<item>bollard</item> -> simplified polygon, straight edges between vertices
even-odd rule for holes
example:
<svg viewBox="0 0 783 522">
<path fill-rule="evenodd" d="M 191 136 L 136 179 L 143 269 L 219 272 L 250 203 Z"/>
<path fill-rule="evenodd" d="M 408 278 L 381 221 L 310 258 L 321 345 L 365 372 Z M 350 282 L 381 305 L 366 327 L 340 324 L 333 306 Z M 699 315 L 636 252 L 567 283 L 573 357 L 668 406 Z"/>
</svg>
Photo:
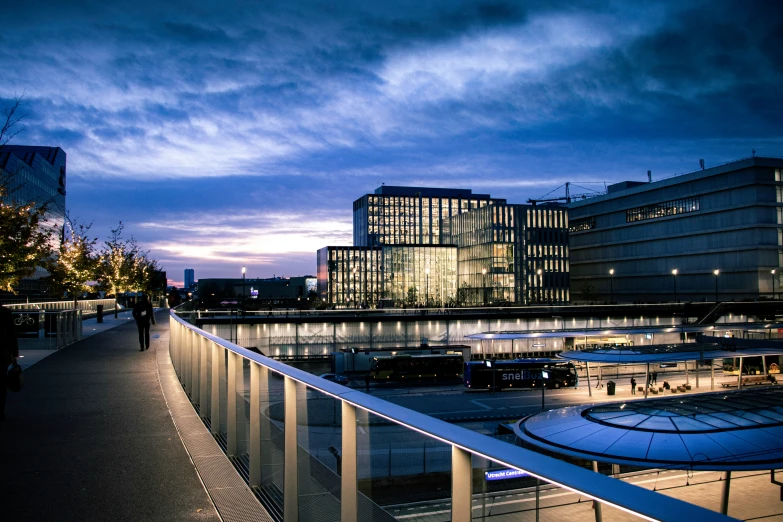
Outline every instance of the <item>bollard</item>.
<svg viewBox="0 0 783 522">
<path fill-rule="evenodd" d="M 104 307 L 102 304 L 98 304 L 96 308 L 97 308 L 97 323 L 103 323 L 103 313 Z"/>
</svg>

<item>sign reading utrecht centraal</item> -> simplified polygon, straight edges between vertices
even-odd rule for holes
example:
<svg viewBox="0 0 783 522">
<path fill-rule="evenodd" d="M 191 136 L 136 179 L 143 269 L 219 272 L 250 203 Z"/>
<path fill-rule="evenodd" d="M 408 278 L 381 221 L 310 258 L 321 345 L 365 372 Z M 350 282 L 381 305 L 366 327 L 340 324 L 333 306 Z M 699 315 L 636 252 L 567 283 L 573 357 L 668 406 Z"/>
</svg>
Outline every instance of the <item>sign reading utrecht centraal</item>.
<svg viewBox="0 0 783 522">
<path fill-rule="evenodd" d="M 524 477 L 529 476 L 528 474 L 522 471 L 514 469 L 504 469 L 500 470 L 494 470 L 485 472 L 485 480 L 490 481 Z"/>
</svg>

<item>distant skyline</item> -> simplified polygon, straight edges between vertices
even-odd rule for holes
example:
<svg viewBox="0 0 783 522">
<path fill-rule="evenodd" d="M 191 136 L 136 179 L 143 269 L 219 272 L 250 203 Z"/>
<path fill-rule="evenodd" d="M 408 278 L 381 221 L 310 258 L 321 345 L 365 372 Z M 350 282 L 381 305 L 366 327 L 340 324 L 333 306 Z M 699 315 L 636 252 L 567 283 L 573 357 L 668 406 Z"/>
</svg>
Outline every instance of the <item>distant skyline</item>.
<svg viewBox="0 0 783 522">
<path fill-rule="evenodd" d="M 71 217 L 92 224 L 102 241 L 119 221 L 166 270 L 170 284 L 182 286 L 185 267 L 195 269 L 196 278 L 240 277 L 243 264 L 249 278 L 315 274 L 317 248 L 352 244 L 352 202 L 382 184 L 466 188 L 517 203 L 544 196 L 569 181 L 575 194 L 625 180 L 645 181 L 650 169 L 654 180 L 699 169 L 699 158 L 709 167 L 752 155 L 783 157 L 783 3 L 764 1 L 485 1 L 379 2 L 294 0 L 276 5 L 206 1 L 138 2 L 120 7 L 113 2 L 86 0 L 77 3 L 34 0 L 0 4 L 0 65 L 0 109 L 24 94 L 25 130 L 12 143 L 63 147 L 68 157 L 67 204 Z"/>
</svg>

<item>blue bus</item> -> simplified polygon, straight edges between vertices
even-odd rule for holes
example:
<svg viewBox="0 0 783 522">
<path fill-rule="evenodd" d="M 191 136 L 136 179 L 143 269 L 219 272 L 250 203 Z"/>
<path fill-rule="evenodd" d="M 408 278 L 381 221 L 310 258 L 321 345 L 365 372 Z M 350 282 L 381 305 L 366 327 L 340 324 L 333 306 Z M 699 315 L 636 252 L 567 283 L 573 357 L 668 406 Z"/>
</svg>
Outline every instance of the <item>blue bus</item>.
<svg viewBox="0 0 783 522">
<path fill-rule="evenodd" d="M 493 360 L 471 361 L 465 363 L 463 373 L 464 386 L 471 389 L 494 389 L 499 390 L 507 388 L 541 388 L 544 384 L 547 388 L 556 389 L 563 387 L 576 387 L 578 383 L 578 376 L 573 363 L 557 359 L 538 359 Z"/>
</svg>

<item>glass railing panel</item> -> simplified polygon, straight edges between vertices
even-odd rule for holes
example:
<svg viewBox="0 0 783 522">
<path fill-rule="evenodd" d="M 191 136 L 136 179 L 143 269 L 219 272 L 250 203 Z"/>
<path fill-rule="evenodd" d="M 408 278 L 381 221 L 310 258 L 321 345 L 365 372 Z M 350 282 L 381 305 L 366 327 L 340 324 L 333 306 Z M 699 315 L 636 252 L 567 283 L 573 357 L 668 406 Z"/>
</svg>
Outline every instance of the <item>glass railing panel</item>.
<svg viewBox="0 0 783 522">
<path fill-rule="evenodd" d="M 228 411 L 228 394 L 227 371 L 227 361 L 228 353 L 226 349 L 219 348 L 217 360 L 219 377 L 218 395 L 219 407 L 219 416 L 217 430 L 213 429 L 213 431 L 224 443 L 227 439 Z"/>
<path fill-rule="evenodd" d="M 284 506 L 284 485 L 285 475 L 284 471 L 285 427 L 284 378 L 275 372 L 263 370 L 261 374 L 260 385 L 260 432 L 261 480 L 257 492 L 267 510 L 282 515 Z"/>
<path fill-rule="evenodd" d="M 445 513 L 443 520 L 450 520 L 450 511 L 446 504 L 450 503 L 451 493 L 451 446 L 362 410 L 357 410 L 357 459 L 359 494 L 358 504 L 359 520 L 363 522 L 373 521 L 406 520 L 413 514 L 420 514 L 428 520 L 437 520 L 425 517 L 440 517 Z"/>
<path fill-rule="evenodd" d="M 340 508 L 342 454 L 341 401 L 316 390 L 302 387 L 298 390 L 298 453 L 299 521 L 304 522 L 339 521 L 341 514 Z"/>
<path fill-rule="evenodd" d="M 250 417 L 250 361 L 243 358 L 238 358 L 236 381 L 236 388 L 237 450 L 236 454 L 241 463 L 243 471 L 249 472 L 249 459 Z"/>
</svg>

